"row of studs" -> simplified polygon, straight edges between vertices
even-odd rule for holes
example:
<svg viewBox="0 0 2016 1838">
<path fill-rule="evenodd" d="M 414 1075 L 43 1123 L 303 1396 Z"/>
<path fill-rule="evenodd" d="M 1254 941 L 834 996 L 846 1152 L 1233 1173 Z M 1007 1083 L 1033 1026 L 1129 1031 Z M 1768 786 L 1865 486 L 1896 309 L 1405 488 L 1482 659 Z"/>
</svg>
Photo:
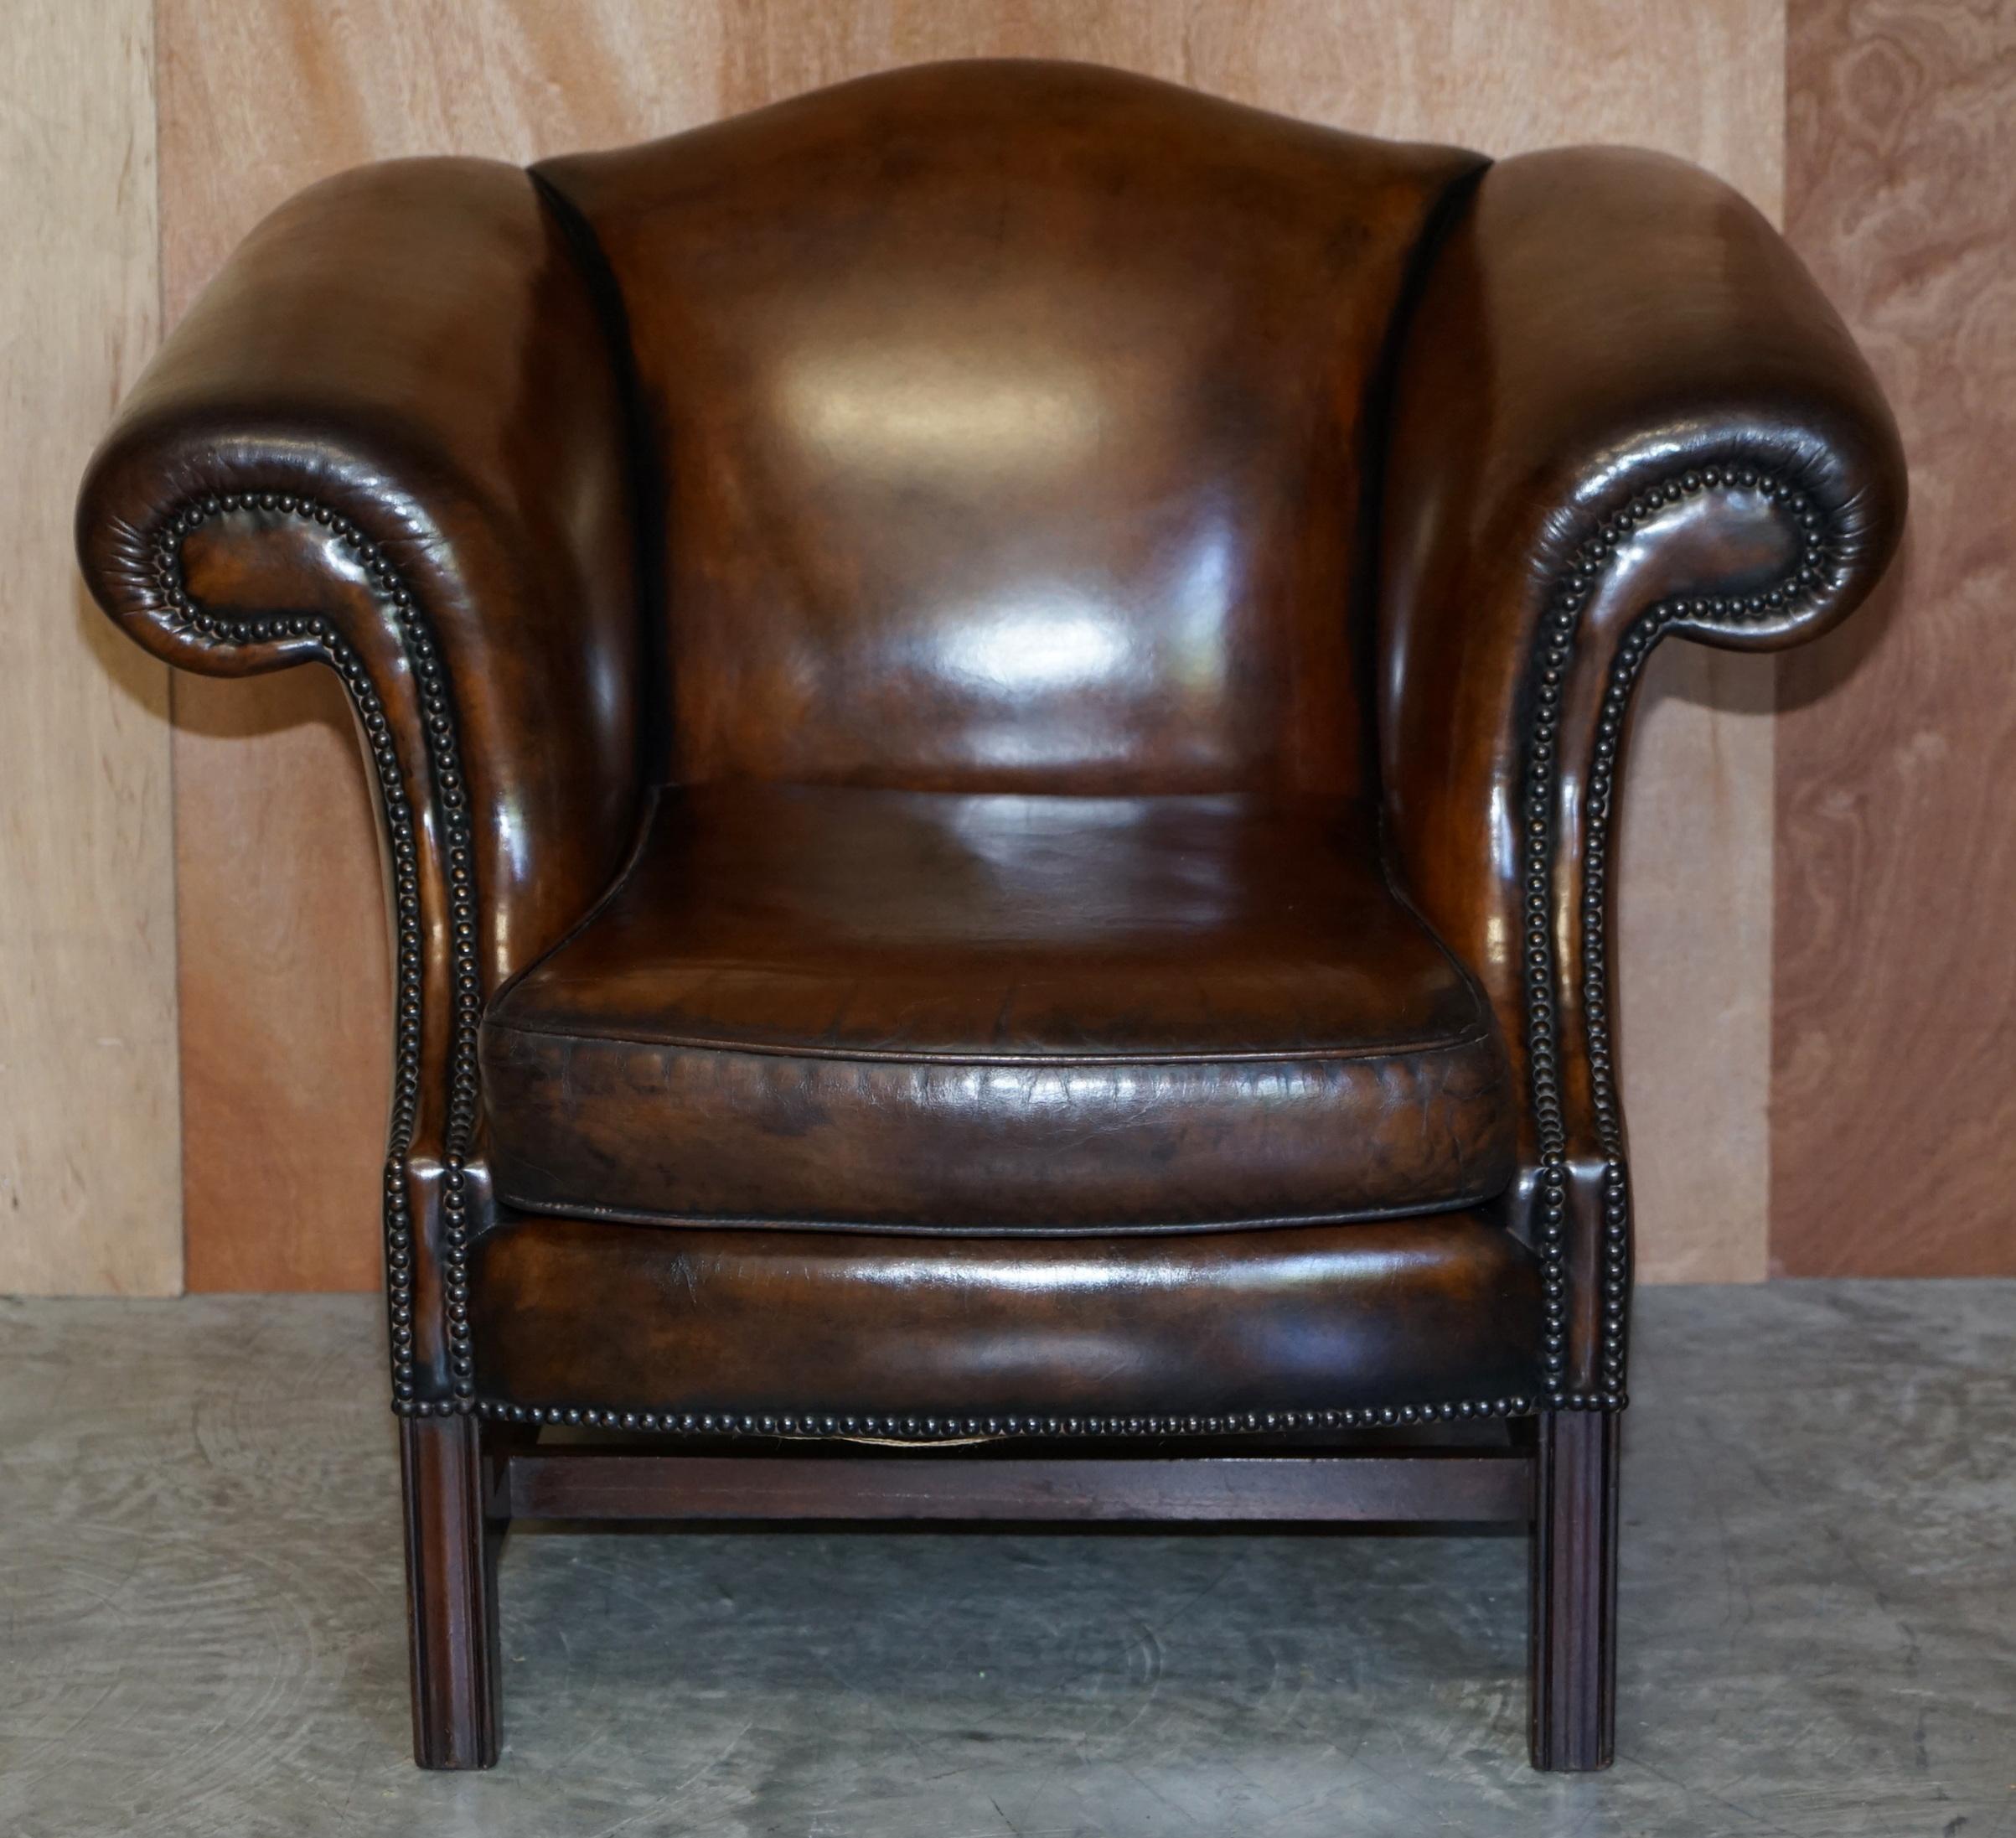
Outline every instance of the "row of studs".
<svg viewBox="0 0 2016 1838">
<path fill-rule="evenodd" d="M 560 1425 L 690 1435 L 872 1437 L 915 1441 L 1042 1437 L 1129 1437 L 1405 1426 L 1527 1416 L 1534 1408 L 1532 1399 L 1522 1395 L 1486 1400 L 1344 1409 L 1273 1411 L 1176 1416 L 761 1413 L 646 1411 L 530 1406 L 486 1399 L 477 1405 L 478 1414 L 491 1421 L 525 1425 Z"/>
<path fill-rule="evenodd" d="M 1800 609 L 1827 580 L 1829 556 L 1822 515 L 1805 494 L 1751 466 L 1703 466 L 1644 489 L 1603 521 L 1572 560 L 1543 624 L 1535 665 L 1522 847 L 1528 1066 L 1542 1164 L 1538 1193 L 1543 1302 L 1543 1368 L 1547 1403 L 1554 1409 L 1615 1411 L 1625 1407 L 1631 1236 L 1628 1180 L 1609 1013 L 1606 880 L 1615 774 L 1632 691 L 1648 653 L 1674 622 L 1737 627 Z M 1599 1390 L 1571 1393 L 1563 1383 L 1568 1354 L 1567 1134 L 1560 1095 L 1554 952 L 1552 933 L 1553 835 L 1560 708 L 1576 629 L 1601 570 L 1636 529 L 1680 500 L 1718 488 L 1755 490 L 1777 504 L 1801 532 L 1800 553 L 1784 580 L 1754 594 L 1683 597 L 1649 608 L 1627 631 L 1610 667 L 1590 765 L 1580 919 L 1584 961 L 1583 1007 L 1597 1140 L 1604 1157 Z"/>
<path fill-rule="evenodd" d="M 391 841 L 399 943 L 394 1113 L 385 1179 L 386 1250 L 395 1411 L 417 1416 L 465 1412 L 476 1407 L 467 1271 L 468 1214 L 465 1166 L 478 1095 L 474 1041 L 481 1010 L 471 828 L 444 670 L 416 601 L 380 548 L 329 508 L 289 493 L 214 494 L 184 506 L 167 520 L 156 542 L 156 584 L 173 621 L 215 642 L 245 644 L 305 636 L 319 645 L 354 700 L 375 764 Z M 324 526 L 354 556 L 392 614 L 421 691 L 423 729 L 445 819 L 454 990 L 449 1124 L 444 1162 L 444 1286 L 454 1397 L 418 1400 L 413 1368 L 412 1241 L 406 1180 L 417 1091 L 421 1012 L 418 875 L 412 820 L 383 706 L 359 656 L 325 619 L 313 614 L 233 619 L 205 612 L 188 595 L 179 569 L 183 539 L 207 519 L 242 508 L 293 515 Z M 1548 1402 L 1561 1408 L 1620 1408 L 1628 1233 L 1621 1148 L 1605 1038 L 1592 1045 L 1608 1126 L 1605 1390 L 1599 1397 L 1564 1394 L 1557 1381 L 1565 1358 L 1565 1136 L 1554 1080 L 1551 940 L 1538 940 L 1546 986 L 1537 1007 L 1529 986 L 1529 1043 L 1543 1155 L 1542 1207 Z M 1531 1406 L 1523 1398 L 1337 1411 L 1248 1413 L 1241 1418 L 853 1418 L 814 1412 L 775 1419 L 787 1435 L 1165 1434 L 1190 1429 L 1342 1427 L 1522 1414 Z M 1559 692 L 1576 614 L 1614 537 L 1678 495 L 1724 482 L 1715 468 L 1635 498 L 1586 547 L 1564 587 L 1543 651 L 1530 784 L 1540 794 L 1551 778 Z M 483 1414 L 514 1421 L 573 1422 L 716 1433 L 768 1433 L 768 1419 L 485 1404 Z M 1645 641 L 1618 660 L 1625 700 L 1637 664 L 1665 623 L 1682 611 L 1760 616 L 1785 603 L 1779 591 L 1747 601 L 1696 602 L 1648 617 L 1633 634 Z M 1528 792 L 1528 911 L 1535 898 L 1534 797 Z M 1538 878 L 1543 909 L 1552 868 L 1543 848 Z M 1598 757 L 1606 787 L 1621 706 L 1607 753 Z M 1600 989 L 1600 925 L 1598 921 L 1593 982 Z M 1593 884 L 1601 886 L 1601 855 L 1591 846 Z M 1601 993 L 1590 1012 L 1593 1038 L 1601 1024 Z M 1728 483 L 1758 484 L 1755 475 L 1730 473 Z"/>
<path fill-rule="evenodd" d="M 406 1415 L 465 1412 L 474 1409 L 474 1366 L 467 1263 L 470 1224 L 466 1168 L 477 1110 L 477 1030 L 481 1007 L 472 826 L 446 670 L 416 597 L 380 547 L 329 507 L 291 492 L 210 494 L 182 505 L 161 525 L 153 541 L 153 583 L 172 625 L 214 643 L 236 645 L 303 638 L 315 644 L 344 681 L 364 731 L 383 803 L 391 861 L 396 944 L 394 1096 L 383 1189 L 394 1410 Z M 359 566 L 380 603 L 388 608 L 419 692 L 422 731 L 441 813 L 448 891 L 452 991 L 448 1120 L 444 1146 L 442 1282 L 453 1396 L 433 1402 L 418 1398 L 414 1359 L 414 1245 L 408 1183 L 422 1058 L 422 936 L 416 823 L 386 712 L 361 655 L 326 617 L 312 614 L 230 618 L 205 610 L 187 591 L 181 548 L 190 533 L 209 520 L 240 510 L 291 516 L 324 526 Z"/>
</svg>

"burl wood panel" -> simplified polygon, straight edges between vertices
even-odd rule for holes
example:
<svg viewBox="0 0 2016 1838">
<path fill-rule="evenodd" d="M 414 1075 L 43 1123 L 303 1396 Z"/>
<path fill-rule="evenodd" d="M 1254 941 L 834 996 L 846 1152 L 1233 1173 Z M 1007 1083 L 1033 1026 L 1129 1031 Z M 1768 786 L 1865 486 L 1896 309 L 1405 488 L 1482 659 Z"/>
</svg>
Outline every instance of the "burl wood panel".
<svg viewBox="0 0 2016 1838">
<path fill-rule="evenodd" d="M 2008 175 L 2016 168 L 2016 5 L 1794 0 L 1789 48 L 1788 215 L 1792 238 L 1870 354 L 1901 422 L 1911 473 L 1910 529 L 1879 606 L 1784 668 L 1779 750 L 1772 1267 L 1787 1275 L 2016 1274 L 2016 247 Z"/>
<path fill-rule="evenodd" d="M 1584 138 L 1657 144 L 1729 176 L 1774 215 L 1781 201 L 1782 34 L 1779 0 L 1507 7 L 1493 0 L 1337 6 L 1333 0 L 928 0 L 426 4 L 365 0 L 307 8 L 287 0 L 160 0 L 164 287 L 176 313 L 255 220 L 294 189 L 345 163 L 409 152 L 458 151 L 516 158 L 659 134 L 874 68 L 955 54 L 1057 55 L 1114 63 L 1362 131 L 1453 141 L 1502 153 Z M 339 698 L 330 683 L 181 685 L 177 757 L 190 1275 L 194 1287 L 360 1287 L 377 1281 L 375 1193 L 389 1038 L 382 994 L 387 976 L 370 824 Z M 1771 746 L 1768 665 L 1675 646 L 1650 672 L 1624 856 L 1623 1016 L 1639 1054 L 1628 1065 L 1647 1275 L 1755 1277 L 1764 1268 L 1770 902 Z"/>
<path fill-rule="evenodd" d="M 6 558 L 0 676 L 0 1292 L 173 1293 L 181 1286 L 171 795 L 166 672 L 117 634 L 88 600 L 71 557 L 70 514 L 76 479 L 112 404 L 132 381 L 156 341 L 158 324 L 151 0 L 11 0 L 0 8 L 0 555 Z"/>
</svg>

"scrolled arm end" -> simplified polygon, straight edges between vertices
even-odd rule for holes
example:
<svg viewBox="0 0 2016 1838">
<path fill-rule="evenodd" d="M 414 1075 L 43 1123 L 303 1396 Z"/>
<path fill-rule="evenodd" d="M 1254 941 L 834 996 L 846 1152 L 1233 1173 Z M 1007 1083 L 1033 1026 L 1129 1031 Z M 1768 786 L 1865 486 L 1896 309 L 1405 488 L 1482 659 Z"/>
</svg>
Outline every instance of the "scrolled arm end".
<svg viewBox="0 0 2016 1838">
<path fill-rule="evenodd" d="M 1546 1395 L 1553 1407 L 1621 1407 L 1631 1259 L 1629 1184 L 1611 1012 L 1612 820 L 1634 688 L 1652 648 L 1672 634 L 1743 650 L 1776 649 L 1824 633 L 1868 596 L 1895 552 L 1905 506 L 1905 469 L 1895 424 L 1862 356 L 1782 237 L 1728 187 L 1679 161 L 1620 150 L 1576 149 L 1507 161 L 1488 173 L 1428 270 L 1396 375 L 1388 463 L 1380 616 L 1382 789 L 1394 865 L 1426 914 L 1486 983 L 1528 1089 L 1528 1124 L 1520 1221 L 1547 1266 L 1550 1315 Z"/>
<path fill-rule="evenodd" d="M 474 1391 L 466 1315 L 467 1252 L 484 1193 L 476 1035 L 485 997 L 580 918 L 622 862 L 641 802 L 639 635 L 626 422 L 616 350 L 573 248 L 522 171 L 481 161 L 423 161 L 364 168 L 305 192 L 256 230 L 174 333 L 126 403 L 83 482 L 76 531 L 85 577 L 106 611 L 148 651 L 181 668 L 240 676 L 319 660 L 335 669 L 350 697 L 375 779 L 386 852 L 395 982 L 395 1062 L 384 1198 L 395 1407 L 417 1416 L 469 1409 Z"/>
<path fill-rule="evenodd" d="M 432 795 L 430 695 L 447 700 L 483 883 L 483 986 L 492 988 L 563 933 L 600 893 L 628 848 L 642 795 L 645 686 L 628 420 L 618 335 L 573 240 L 522 169 L 483 160 L 398 161 L 343 173 L 298 195 L 256 228 L 176 329 L 126 402 L 87 472 L 78 503 L 77 546 L 86 580 L 106 612 L 145 648 L 177 666 L 220 676 L 250 676 L 317 658 L 336 665 L 357 701 L 358 667 L 401 738 L 401 779 L 411 796 Z"/>
<path fill-rule="evenodd" d="M 101 605 L 134 641 L 167 664 L 203 675 L 251 676 L 310 661 L 334 662 L 333 647 L 364 635 L 360 606 L 386 565 L 376 545 L 350 520 L 323 502 L 293 493 L 256 490 L 204 492 L 143 521 L 109 513 L 103 505 L 104 488 L 93 479 L 79 504 L 78 545 L 86 578 Z"/>
</svg>

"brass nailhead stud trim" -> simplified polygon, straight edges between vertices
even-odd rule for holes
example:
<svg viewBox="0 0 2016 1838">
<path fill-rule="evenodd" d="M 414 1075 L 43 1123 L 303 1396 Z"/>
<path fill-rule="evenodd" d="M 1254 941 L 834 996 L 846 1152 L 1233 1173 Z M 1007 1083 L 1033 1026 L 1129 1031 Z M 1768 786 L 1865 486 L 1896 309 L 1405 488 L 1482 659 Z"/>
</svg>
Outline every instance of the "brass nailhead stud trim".
<svg viewBox="0 0 2016 1838">
<path fill-rule="evenodd" d="M 1805 494 L 1752 463 L 1693 467 L 1640 491 L 1600 523 L 1564 570 L 1541 627 L 1532 670 L 1522 833 L 1526 1036 L 1529 1079 L 1541 1157 L 1538 1233 L 1543 1270 L 1543 1403 L 1551 1409 L 1616 1411 L 1625 1407 L 1631 1241 L 1629 1185 L 1610 1014 L 1607 886 L 1616 768 L 1632 691 L 1647 655 L 1675 624 L 1734 631 L 1807 610 L 1834 581 L 1834 558 L 1821 514 Z M 1755 490 L 1774 502 L 1801 534 L 1797 557 L 1782 578 L 1749 595 L 1682 596 L 1651 607 L 1626 632 L 1610 670 L 1586 783 L 1586 835 L 1579 923 L 1583 958 L 1582 1006 L 1595 1131 L 1603 1160 L 1599 1389 L 1575 1393 L 1565 1388 L 1569 1282 L 1566 1228 L 1568 1138 L 1559 1085 L 1558 966 L 1553 940 L 1554 856 L 1559 831 L 1559 717 L 1577 629 L 1596 584 L 1636 527 L 1677 502 L 1716 489 Z"/>
<path fill-rule="evenodd" d="M 330 507 L 292 492 L 205 494 L 168 515 L 152 540 L 154 586 L 171 628 L 225 646 L 308 640 L 344 681 L 368 740 L 390 839 L 397 945 L 394 1103 L 385 1175 L 385 1238 L 395 1411 L 422 1417 L 473 1412 L 496 1422 L 566 1424 L 698 1436 L 866 1437 L 918 1441 L 1016 1437 L 1140 1437 L 1388 1426 L 1525 1416 L 1539 1408 L 1615 1410 L 1624 1408 L 1631 1240 L 1628 1183 L 1608 1014 L 1607 871 L 1615 766 L 1631 692 L 1650 650 L 1674 623 L 1735 629 L 1804 609 L 1831 580 L 1832 556 L 1820 515 L 1805 495 L 1751 466 L 1693 468 L 1636 494 L 1581 546 L 1559 582 L 1534 653 L 1526 764 L 1522 859 L 1528 1064 L 1540 1148 L 1539 1230 L 1544 1309 L 1542 1395 L 1395 1406 L 1138 1417 L 793 1412 L 762 1415 L 530 1405 L 475 1396 L 473 1338 L 467 1312 L 468 1230 L 464 1171 L 477 1115 L 477 1032 L 481 1013 L 473 833 L 447 671 L 416 596 L 382 549 Z M 1605 1159 L 1600 1390 L 1567 1391 L 1567 1133 L 1559 1084 L 1557 969 L 1552 931 L 1560 702 L 1581 611 L 1630 531 L 1678 500 L 1719 488 L 1755 489 L 1777 501 L 1804 534 L 1800 557 L 1784 579 L 1750 596 L 1684 597 L 1652 607 L 1627 632 L 1611 667 L 1590 766 L 1581 919 L 1584 1016 L 1596 1133 Z M 359 564 L 390 619 L 419 690 L 422 734 L 442 824 L 449 910 L 452 983 L 442 1264 L 452 1395 L 419 1397 L 413 1356 L 413 1239 L 406 1187 L 421 1066 L 421 926 L 415 818 L 382 701 L 359 653 L 320 614 L 232 619 L 203 609 L 188 593 L 180 562 L 184 539 L 207 520 L 241 510 L 291 515 L 325 526 Z"/>
<path fill-rule="evenodd" d="M 467 1310 L 468 1229 L 464 1170 L 477 1118 L 477 1031 L 481 1012 L 472 825 L 446 667 L 414 593 L 385 551 L 341 514 L 309 498 L 284 491 L 209 494 L 187 502 L 167 518 L 152 537 L 153 583 L 168 625 L 206 644 L 230 646 L 307 641 L 337 671 L 353 702 L 373 760 L 390 853 L 396 945 L 395 1068 L 383 1204 L 394 1411 L 406 1416 L 467 1414 L 474 1409 L 474 1349 Z M 422 934 L 416 818 L 382 700 L 362 656 L 326 617 L 313 614 L 230 618 L 205 609 L 189 593 L 181 564 L 184 540 L 207 520 L 237 511 L 264 512 L 325 526 L 369 582 L 374 598 L 388 614 L 417 690 L 447 893 L 452 985 L 442 1204 L 442 1276 L 451 1395 L 420 1397 L 414 1358 L 414 1240 L 407 1186 L 422 1063 Z"/>
<path fill-rule="evenodd" d="M 706 1437 L 866 1438 L 926 1442 L 956 1440 L 1059 1437 L 1135 1438 L 1198 1435 L 1233 1435 L 1326 1429 L 1375 1428 L 1524 1416 L 1535 1409 L 1533 1399 L 1517 1394 L 1499 1398 L 1344 1408 L 1257 1411 L 1205 1415 L 1114 1416 L 1057 1414 L 883 1413 L 822 1411 L 745 1413 L 526 1404 L 494 1399 L 481 1400 L 475 1408 L 487 1420 L 527 1426 L 560 1425 Z"/>
</svg>

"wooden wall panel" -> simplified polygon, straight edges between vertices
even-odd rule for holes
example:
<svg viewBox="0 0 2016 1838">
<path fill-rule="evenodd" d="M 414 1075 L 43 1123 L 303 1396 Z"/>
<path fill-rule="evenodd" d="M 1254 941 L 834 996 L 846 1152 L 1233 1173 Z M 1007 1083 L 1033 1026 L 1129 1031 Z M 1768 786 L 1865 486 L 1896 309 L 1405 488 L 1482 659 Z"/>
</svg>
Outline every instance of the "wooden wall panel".
<svg viewBox="0 0 2016 1838">
<path fill-rule="evenodd" d="M 1570 0 L 1512 6 L 1502 0 L 859 0 L 501 1 L 159 0 L 164 288 L 175 312 L 260 215 L 302 184 L 352 161 L 428 149 L 514 158 L 661 133 L 877 67 L 956 54 L 1046 54 L 1104 60 L 1371 132 L 1455 140 L 1498 153 L 1584 138 L 1657 144 L 1711 165 L 1776 215 L 1781 194 L 1782 37 L 1780 0 Z M 386 1054 L 382 1007 L 360 997 L 386 977 L 368 818 L 333 687 L 284 681 L 178 688 L 177 753 L 190 1273 L 197 1287 L 354 1287 L 376 1281 L 375 1190 Z M 1628 1064 L 1648 1275 L 1752 1277 L 1763 1271 L 1771 820 L 1768 666 L 1673 648 L 1652 670 L 1625 852 L 1624 1027 L 1660 1048 Z"/>
<path fill-rule="evenodd" d="M 380 1280 L 377 1212 L 390 1062 L 390 973 L 373 816 L 347 705 L 332 676 L 311 669 L 246 684 L 177 677 L 175 750 L 189 1285 L 194 1289 L 355 1289 Z M 287 196 L 328 173 L 370 159 L 449 150 L 525 161 L 547 149 L 624 138 L 662 119 L 676 127 L 714 113 L 707 13 L 639 4 L 622 11 L 530 4 L 294 4 L 292 0 L 159 0 L 163 295 L 172 324 L 251 225 Z"/>
<path fill-rule="evenodd" d="M 1899 414 L 1912 470 L 1911 525 L 1878 609 L 1786 663 L 1779 752 L 1772 1266 L 1787 1275 L 2016 1274 L 2016 950 L 2009 919 L 2016 897 L 2016 248 L 2008 175 L 2016 164 L 2016 3 L 1929 4 L 1921 0 L 1795 0 L 1791 9 L 1787 184 L 1791 235 L 1869 353 Z"/>
<path fill-rule="evenodd" d="M 0 388 L 6 445 L 0 451 L 0 553 L 7 556 L 0 694 L 0 1292 L 173 1293 L 181 1284 L 169 758 L 165 672 L 112 630 L 85 597 L 71 558 L 70 510 L 76 479 L 106 416 L 152 349 L 158 324 L 151 0 L 108 0 L 82 8 L 59 0 L 10 0 L 0 11 L 0 168 L 8 178 L 0 201 Z"/>
</svg>

